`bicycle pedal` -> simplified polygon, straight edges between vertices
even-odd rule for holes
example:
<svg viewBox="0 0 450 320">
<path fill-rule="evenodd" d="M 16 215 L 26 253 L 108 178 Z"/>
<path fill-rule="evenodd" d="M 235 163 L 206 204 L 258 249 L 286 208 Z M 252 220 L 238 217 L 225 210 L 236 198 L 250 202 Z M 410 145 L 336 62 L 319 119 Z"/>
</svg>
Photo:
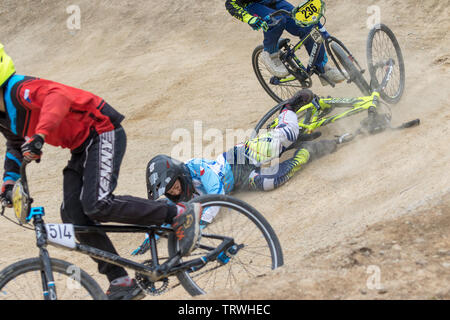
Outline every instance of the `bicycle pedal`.
<svg viewBox="0 0 450 320">
<path fill-rule="evenodd" d="M 277 77 L 273 76 L 272 78 L 271 76 L 270 82 L 269 80 L 270 84 L 275 85 L 279 85 L 280 83 L 280 79 Z"/>
<path fill-rule="evenodd" d="M 336 136 L 337 139 L 336 140 L 337 144 L 342 144 L 350 142 L 355 139 L 355 135 L 351 133 L 346 133 L 340 136 Z"/>
</svg>

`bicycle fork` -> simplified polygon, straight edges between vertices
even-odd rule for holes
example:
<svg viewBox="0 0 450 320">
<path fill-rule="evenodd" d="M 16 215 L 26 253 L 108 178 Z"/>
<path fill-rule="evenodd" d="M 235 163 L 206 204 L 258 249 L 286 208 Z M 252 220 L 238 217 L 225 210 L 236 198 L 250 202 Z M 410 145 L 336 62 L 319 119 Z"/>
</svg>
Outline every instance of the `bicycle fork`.
<svg viewBox="0 0 450 320">
<path fill-rule="evenodd" d="M 43 292 L 44 300 L 57 300 L 57 297 L 55 283 L 52 271 L 52 268 L 49 254 L 46 248 L 47 243 L 46 234 L 43 221 L 40 217 L 35 217 L 34 222 L 36 234 L 37 245 L 41 251 L 39 255 L 41 263 L 41 277 Z"/>
<path fill-rule="evenodd" d="M 57 300 L 57 297 L 55 284 L 52 271 L 51 266 L 50 258 L 47 249 L 41 248 L 40 258 L 42 266 L 41 275 L 43 290 L 44 300 Z"/>
</svg>

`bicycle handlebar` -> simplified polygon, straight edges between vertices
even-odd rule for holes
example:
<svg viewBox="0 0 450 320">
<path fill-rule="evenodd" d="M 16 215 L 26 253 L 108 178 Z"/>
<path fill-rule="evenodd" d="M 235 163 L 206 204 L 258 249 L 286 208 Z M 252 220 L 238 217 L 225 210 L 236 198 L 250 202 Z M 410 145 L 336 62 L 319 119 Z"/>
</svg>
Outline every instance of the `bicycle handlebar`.
<svg viewBox="0 0 450 320">
<path fill-rule="evenodd" d="M 26 159 L 23 159 L 20 168 L 20 180 L 23 188 L 23 192 L 25 193 L 27 197 L 31 199 L 30 195 L 29 194 L 28 182 L 27 181 L 26 168 L 29 163 L 31 163 L 32 162 Z M 0 216 L 4 214 L 4 210 L 9 207 L 3 200 L 1 203 L 2 208 L 0 212 Z"/>
<path fill-rule="evenodd" d="M 274 27 L 280 24 L 281 19 L 272 19 L 272 18 L 286 14 L 290 16 L 292 15 L 292 12 L 287 10 L 281 9 L 280 9 L 266 16 L 263 20 L 267 22 L 269 27 Z"/>
<path fill-rule="evenodd" d="M 276 15 L 286 14 L 291 15 L 292 13 L 292 11 L 284 10 L 285 9 L 282 9 L 278 10 L 268 15 L 271 17 L 278 16 Z"/>
</svg>

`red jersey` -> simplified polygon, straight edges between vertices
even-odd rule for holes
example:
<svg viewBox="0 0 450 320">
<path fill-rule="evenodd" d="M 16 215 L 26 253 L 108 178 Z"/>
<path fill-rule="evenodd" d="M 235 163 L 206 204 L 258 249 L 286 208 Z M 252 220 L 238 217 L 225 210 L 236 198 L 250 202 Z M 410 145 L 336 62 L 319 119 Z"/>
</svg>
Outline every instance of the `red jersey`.
<svg viewBox="0 0 450 320">
<path fill-rule="evenodd" d="M 80 146 L 94 129 L 99 134 L 112 130 L 122 121 L 124 117 L 107 104 L 103 99 L 89 92 L 44 79 L 14 75 L 8 82 L 4 89 L 4 97 L 8 126 L 12 133 L 20 137 L 30 137 L 37 133 L 46 135 L 45 142 L 51 145 L 73 150 Z"/>
</svg>

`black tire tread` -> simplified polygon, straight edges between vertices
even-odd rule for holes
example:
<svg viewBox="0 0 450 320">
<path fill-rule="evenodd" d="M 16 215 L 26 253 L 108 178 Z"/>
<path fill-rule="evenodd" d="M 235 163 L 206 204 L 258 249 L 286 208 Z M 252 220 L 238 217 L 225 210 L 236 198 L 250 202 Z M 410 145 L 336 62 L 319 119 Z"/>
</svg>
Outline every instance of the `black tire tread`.
<svg viewBox="0 0 450 320">
<path fill-rule="evenodd" d="M 273 262 L 272 269 L 278 268 L 284 264 L 282 251 L 280 243 L 273 229 L 265 218 L 255 209 L 243 201 L 227 195 L 204 195 L 191 200 L 191 202 L 198 202 L 202 203 L 215 202 L 227 202 L 233 205 L 237 205 L 251 213 L 254 217 L 249 219 L 255 223 L 254 219 L 267 231 L 266 240 L 268 236 L 273 243 L 273 245 L 275 252 L 276 258 Z M 193 296 L 203 294 L 193 282 L 190 276 L 184 272 L 179 272 L 177 277 L 181 284 L 188 293 Z M 172 256 L 176 254 L 177 250 L 177 242 L 175 237 L 171 236 L 168 241 L 169 255 Z"/>
</svg>

